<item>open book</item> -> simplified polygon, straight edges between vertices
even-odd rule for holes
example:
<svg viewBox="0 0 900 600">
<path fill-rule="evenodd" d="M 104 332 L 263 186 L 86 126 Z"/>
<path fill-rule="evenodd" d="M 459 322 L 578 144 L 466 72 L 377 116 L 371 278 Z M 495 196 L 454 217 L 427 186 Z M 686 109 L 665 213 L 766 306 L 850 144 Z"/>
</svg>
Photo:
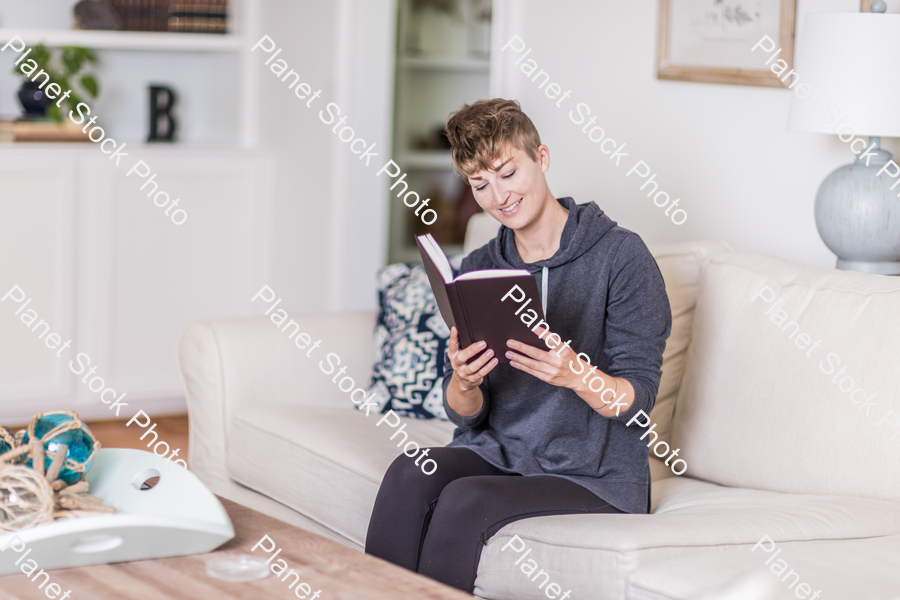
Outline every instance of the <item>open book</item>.
<svg viewBox="0 0 900 600">
<path fill-rule="evenodd" d="M 494 269 L 474 271 L 462 274 L 455 278 L 445 254 L 431 235 L 427 234 L 416 238 L 428 278 L 441 314 L 448 327 L 456 326 L 458 330 L 461 350 L 478 341 L 485 341 L 488 349 L 492 349 L 500 363 L 509 363 L 505 355 L 508 350 L 507 340 L 512 339 L 546 350 L 546 345 L 515 313 L 524 304 L 537 313 L 540 319 L 544 319 L 539 291 L 533 275 L 524 269 Z M 505 301 L 501 300 L 516 285 L 526 294 L 519 302 L 514 302 L 522 295 L 517 293 Z"/>
</svg>

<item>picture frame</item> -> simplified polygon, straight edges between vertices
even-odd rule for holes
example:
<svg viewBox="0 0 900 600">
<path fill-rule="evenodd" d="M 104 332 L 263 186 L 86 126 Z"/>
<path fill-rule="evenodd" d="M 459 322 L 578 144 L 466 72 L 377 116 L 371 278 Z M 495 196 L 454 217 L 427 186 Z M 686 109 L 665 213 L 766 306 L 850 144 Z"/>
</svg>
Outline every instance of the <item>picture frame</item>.
<svg viewBox="0 0 900 600">
<path fill-rule="evenodd" d="M 764 34 L 775 40 L 782 52 L 778 56 L 792 66 L 796 15 L 796 0 L 660 0 L 657 57 L 657 79 L 707 83 L 776 87 L 787 87 L 766 65 L 761 52 L 751 53 L 751 48 Z"/>
</svg>

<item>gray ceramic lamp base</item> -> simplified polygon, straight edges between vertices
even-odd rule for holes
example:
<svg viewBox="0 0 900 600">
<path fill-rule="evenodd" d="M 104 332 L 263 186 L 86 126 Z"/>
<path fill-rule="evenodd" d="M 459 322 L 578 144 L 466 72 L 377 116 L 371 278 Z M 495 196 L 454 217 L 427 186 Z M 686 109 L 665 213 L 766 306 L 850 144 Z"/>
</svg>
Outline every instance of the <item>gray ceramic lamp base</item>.
<svg viewBox="0 0 900 600">
<path fill-rule="evenodd" d="M 829 249 L 837 255 L 836 268 L 873 274 L 900 275 L 900 200 L 897 196 L 900 188 L 890 189 L 900 178 L 892 178 L 888 173 L 894 171 L 893 166 L 877 177 L 878 171 L 893 158 L 891 153 L 881 148 L 873 151 L 867 167 L 865 160 L 857 159 L 854 163 L 840 167 L 827 176 L 817 191 L 815 206 L 815 219 L 820 236 Z M 879 142 L 879 138 L 870 138 L 871 141 Z"/>
</svg>

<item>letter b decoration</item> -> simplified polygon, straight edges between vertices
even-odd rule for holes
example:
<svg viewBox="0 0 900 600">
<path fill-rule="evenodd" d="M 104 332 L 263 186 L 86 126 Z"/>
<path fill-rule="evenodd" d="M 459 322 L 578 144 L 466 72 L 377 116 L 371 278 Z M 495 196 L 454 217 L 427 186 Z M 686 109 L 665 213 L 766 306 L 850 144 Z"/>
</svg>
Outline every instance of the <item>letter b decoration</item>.
<svg viewBox="0 0 900 600">
<path fill-rule="evenodd" d="M 166 86 L 153 85 L 149 87 L 150 97 L 150 131 L 147 142 L 162 141 L 173 142 L 177 124 L 172 114 L 172 110 L 177 98 L 174 90 Z"/>
</svg>

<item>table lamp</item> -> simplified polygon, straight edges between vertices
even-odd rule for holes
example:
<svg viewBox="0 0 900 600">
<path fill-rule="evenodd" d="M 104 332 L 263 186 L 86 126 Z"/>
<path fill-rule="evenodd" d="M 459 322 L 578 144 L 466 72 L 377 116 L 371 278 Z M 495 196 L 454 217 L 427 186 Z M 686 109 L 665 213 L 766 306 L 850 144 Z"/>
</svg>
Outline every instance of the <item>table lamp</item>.
<svg viewBox="0 0 900 600">
<path fill-rule="evenodd" d="M 858 155 L 853 163 L 840 167 L 828 175 L 819 187 L 815 201 L 815 219 L 821 239 L 837 257 L 836 268 L 885 275 L 900 275 L 900 187 L 890 189 L 900 181 L 900 169 L 888 164 L 893 158 L 891 153 L 880 148 L 880 136 L 900 137 L 900 29 L 900 14 L 872 14 L 885 11 L 883 0 L 874 0 L 871 13 L 813 13 L 806 16 L 794 68 L 799 78 L 785 83 L 807 84 L 806 97 L 796 92 L 792 97 L 788 130 L 836 134 Z"/>
</svg>

